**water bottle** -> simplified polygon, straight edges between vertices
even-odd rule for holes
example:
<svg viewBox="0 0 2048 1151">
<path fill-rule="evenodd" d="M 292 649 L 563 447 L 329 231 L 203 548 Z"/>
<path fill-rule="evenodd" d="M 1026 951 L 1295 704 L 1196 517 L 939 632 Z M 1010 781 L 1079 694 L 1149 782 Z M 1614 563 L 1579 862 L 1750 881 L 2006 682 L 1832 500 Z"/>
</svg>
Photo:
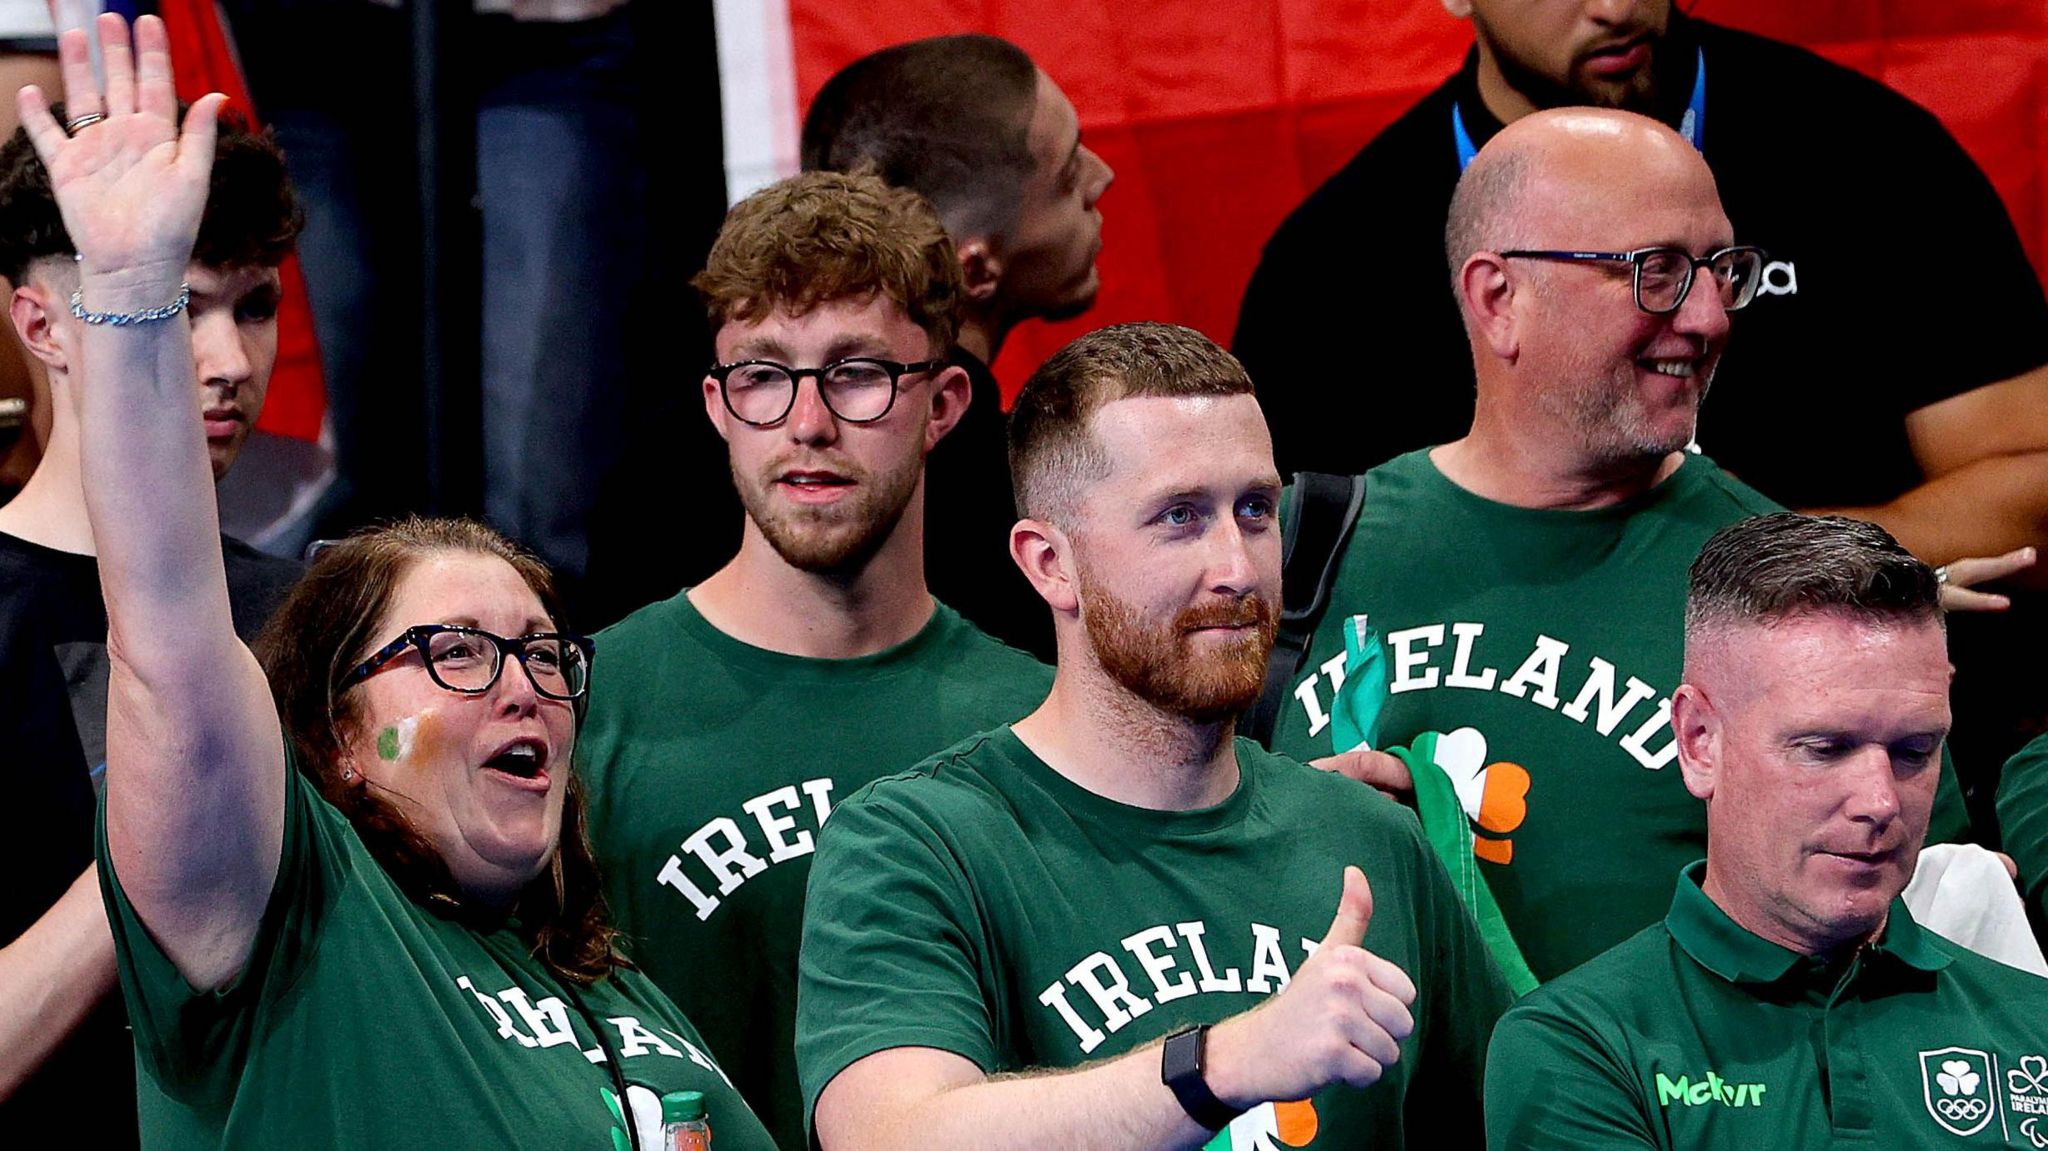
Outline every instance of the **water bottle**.
<svg viewBox="0 0 2048 1151">
<path fill-rule="evenodd" d="M 696 1091 L 680 1091 L 664 1095 L 661 1101 L 663 1125 L 662 1132 L 662 1151 L 710 1151 L 711 1132 L 708 1124 L 703 1093 Z"/>
</svg>

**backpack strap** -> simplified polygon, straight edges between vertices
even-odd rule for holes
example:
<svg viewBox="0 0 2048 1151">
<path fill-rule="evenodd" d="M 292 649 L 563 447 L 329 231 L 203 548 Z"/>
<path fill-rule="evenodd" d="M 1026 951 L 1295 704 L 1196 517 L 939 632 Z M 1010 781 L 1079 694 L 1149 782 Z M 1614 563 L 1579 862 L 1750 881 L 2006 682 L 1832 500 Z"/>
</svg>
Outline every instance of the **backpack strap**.
<svg viewBox="0 0 2048 1151">
<path fill-rule="evenodd" d="M 1282 593 L 1283 609 L 1261 697 L 1240 723 L 1239 733 L 1269 745 L 1279 716 L 1328 601 L 1339 560 L 1361 510 L 1366 493 L 1366 476 L 1303 471 L 1296 474 L 1290 493 L 1291 503 L 1284 514 Z"/>
</svg>

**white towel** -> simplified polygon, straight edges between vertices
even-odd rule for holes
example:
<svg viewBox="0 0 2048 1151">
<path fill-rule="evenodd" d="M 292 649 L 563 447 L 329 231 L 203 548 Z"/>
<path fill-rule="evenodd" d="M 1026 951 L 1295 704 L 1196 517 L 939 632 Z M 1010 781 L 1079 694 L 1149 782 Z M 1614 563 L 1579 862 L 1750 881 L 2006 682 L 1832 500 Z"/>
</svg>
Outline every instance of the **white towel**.
<svg viewBox="0 0 2048 1151">
<path fill-rule="evenodd" d="M 1902 894 L 1914 919 L 1922 926 L 1970 950 L 2021 970 L 2048 977 L 2048 962 L 2033 935 L 2018 890 L 1999 857 L 1981 846 L 1966 844 L 1936 844 L 1922 849 L 1915 875 Z"/>
</svg>

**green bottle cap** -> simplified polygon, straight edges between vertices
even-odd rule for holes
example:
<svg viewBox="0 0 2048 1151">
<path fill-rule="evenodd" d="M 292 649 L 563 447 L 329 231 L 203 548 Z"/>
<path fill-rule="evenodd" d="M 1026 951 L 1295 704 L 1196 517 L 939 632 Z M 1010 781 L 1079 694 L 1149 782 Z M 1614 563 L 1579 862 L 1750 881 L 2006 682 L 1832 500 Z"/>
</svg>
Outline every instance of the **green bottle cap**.
<svg viewBox="0 0 2048 1151">
<path fill-rule="evenodd" d="M 703 1093 L 696 1091 L 682 1091 L 666 1094 L 661 1098 L 663 1124 L 694 1121 L 703 1119 L 706 1112 Z"/>
</svg>

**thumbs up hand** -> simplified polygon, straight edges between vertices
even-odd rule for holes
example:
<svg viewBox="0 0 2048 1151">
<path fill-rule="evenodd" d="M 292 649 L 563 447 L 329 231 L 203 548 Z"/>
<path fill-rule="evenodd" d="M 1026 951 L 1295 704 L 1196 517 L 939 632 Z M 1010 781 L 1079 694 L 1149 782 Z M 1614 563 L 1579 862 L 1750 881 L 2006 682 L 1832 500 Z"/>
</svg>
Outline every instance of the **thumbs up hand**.
<svg viewBox="0 0 2048 1151">
<path fill-rule="evenodd" d="M 1206 1079 L 1217 1098 L 1234 1107 L 1247 1108 L 1261 1102 L 1303 1099 L 1338 1081 L 1362 1088 L 1374 1084 L 1399 1057 L 1399 1041 L 1413 1031 L 1414 984 L 1401 968 L 1361 947 L 1373 913 L 1372 892 L 1362 870 L 1347 866 L 1337 911 L 1323 942 L 1295 974 L 1286 989 L 1257 1008 L 1217 1025 L 1209 1034 Z"/>
</svg>

